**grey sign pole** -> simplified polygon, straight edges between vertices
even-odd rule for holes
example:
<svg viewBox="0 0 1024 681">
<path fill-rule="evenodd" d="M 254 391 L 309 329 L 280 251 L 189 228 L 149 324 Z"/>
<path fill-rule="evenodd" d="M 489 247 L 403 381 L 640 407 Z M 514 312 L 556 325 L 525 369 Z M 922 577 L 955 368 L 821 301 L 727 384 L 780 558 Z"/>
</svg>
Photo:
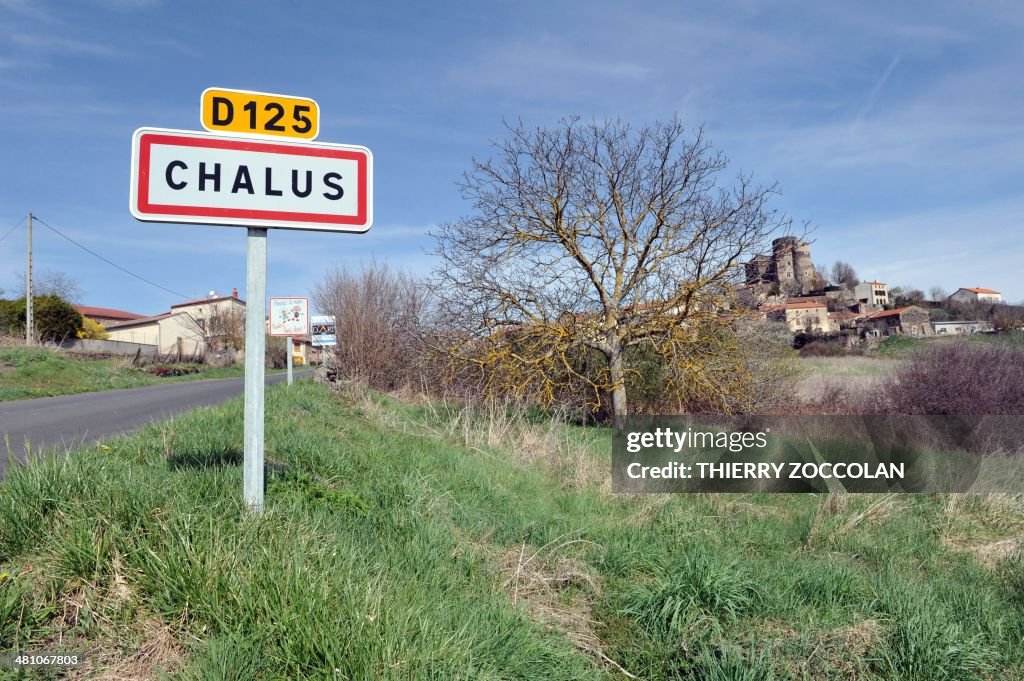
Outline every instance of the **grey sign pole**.
<svg viewBox="0 0 1024 681">
<path fill-rule="evenodd" d="M 243 491 L 244 501 L 252 513 L 261 514 L 264 506 L 264 374 L 266 331 L 265 314 L 266 299 L 267 228 L 248 228 L 247 249 L 246 296 L 244 406 L 244 438 Z"/>
<path fill-rule="evenodd" d="M 287 385 L 291 386 L 293 382 L 293 339 L 290 337 L 286 337 L 287 355 Z"/>
</svg>

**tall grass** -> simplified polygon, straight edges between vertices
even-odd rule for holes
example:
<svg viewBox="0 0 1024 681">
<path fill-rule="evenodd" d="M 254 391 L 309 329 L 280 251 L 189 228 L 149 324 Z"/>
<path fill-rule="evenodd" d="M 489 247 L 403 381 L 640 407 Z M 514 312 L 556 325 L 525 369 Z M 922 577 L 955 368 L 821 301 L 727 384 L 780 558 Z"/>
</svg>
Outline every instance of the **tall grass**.
<svg viewBox="0 0 1024 681">
<path fill-rule="evenodd" d="M 0 576 L 0 649 L 39 649 L 58 640 L 64 650 L 91 651 L 95 673 L 131 659 L 126 677 L 155 676 L 160 669 L 187 679 L 734 679 L 1024 679 L 1024 603 L 1020 558 L 1006 557 L 990 565 L 972 556 L 973 540 L 1002 541 L 1022 533 L 1024 519 L 1012 502 L 999 505 L 1000 522 L 981 502 L 952 504 L 940 497 L 916 497 L 882 505 L 869 496 L 834 499 L 818 495 L 622 497 L 559 461 L 585 455 L 606 465 L 611 442 L 607 430 L 556 424 L 501 410 L 461 413 L 449 405 L 404 405 L 370 392 L 337 400 L 324 388 L 303 382 L 267 391 L 267 512 L 253 519 L 241 504 L 241 401 L 196 412 L 89 450 L 14 467 L 0 487 Z M 551 438 L 541 455 L 523 456 L 521 446 L 532 431 Z"/>
</svg>

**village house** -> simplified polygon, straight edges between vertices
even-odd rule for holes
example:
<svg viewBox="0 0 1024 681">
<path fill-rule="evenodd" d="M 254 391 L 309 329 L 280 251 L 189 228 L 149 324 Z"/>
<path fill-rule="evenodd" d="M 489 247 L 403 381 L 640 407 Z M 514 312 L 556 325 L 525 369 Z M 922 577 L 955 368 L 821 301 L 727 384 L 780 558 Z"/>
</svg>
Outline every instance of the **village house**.
<svg viewBox="0 0 1024 681">
<path fill-rule="evenodd" d="M 985 288 L 961 288 L 949 296 L 949 300 L 964 303 L 1002 303 L 1002 298 L 1001 293 L 997 291 Z"/>
<path fill-rule="evenodd" d="M 761 306 L 761 311 L 767 320 L 785 322 L 790 330 L 795 333 L 800 332 L 816 333 L 823 334 L 838 331 L 838 325 L 830 318 L 826 304 L 813 301 L 805 301 L 801 302 L 788 302 L 784 304 Z"/>
<path fill-rule="evenodd" d="M 928 311 L 920 307 L 914 305 L 890 310 L 876 311 L 860 317 L 857 322 L 857 326 L 865 337 L 882 337 L 898 335 L 925 336 L 935 335 L 930 321 Z"/>
<path fill-rule="evenodd" d="M 312 337 L 308 336 L 293 337 L 293 362 L 296 364 L 302 364 L 307 365 L 320 363 L 322 358 L 322 348 L 318 346 L 313 346 Z"/>
<path fill-rule="evenodd" d="M 105 326 L 112 323 L 118 323 L 143 319 L 145 315 L 130 312 L 116 309 L 79 305 L 74 306 L 79 314 Z"/>
<path fill-rule="evenodd" d="M 107 328 L 109 339 L 154 346 L 160 354 L 175 354 L 190 357 L 204 354 L 208 351 L 222 349 L 227 336 L 244 328 L 245 301 L 239 299 L 236 288 L 230 296 L 217 296 L 214 291 L 209 298 L 190 301 L 171 306 L 170 311 L 159 315 L 110 324 Z"/>
<path fill-rule="evenodd" d="M 854 294 L 857 301 L 879 308 L 886 306 L 890 302 L 887 285 L 881 282 L 875 281 L 869 281 L 858 284 L 854 289 Z"/>
<path fill-rule="evenodd" d="M 859 316 L 858 313 L 847 310 L 839 310 L 841 311 L 829 312 L 828 315 L 832 328 L 839 330 L 855 329 L 857 320 Z"/>
<path fill-rule="evenodd" d="M 994 332 L 994 327 L 992 323 L 987 321 L 942 321 L 938 322 L 931 322 L 935 335 L 968 335 L 978 333 L 990 333 Z"/>
</svg>

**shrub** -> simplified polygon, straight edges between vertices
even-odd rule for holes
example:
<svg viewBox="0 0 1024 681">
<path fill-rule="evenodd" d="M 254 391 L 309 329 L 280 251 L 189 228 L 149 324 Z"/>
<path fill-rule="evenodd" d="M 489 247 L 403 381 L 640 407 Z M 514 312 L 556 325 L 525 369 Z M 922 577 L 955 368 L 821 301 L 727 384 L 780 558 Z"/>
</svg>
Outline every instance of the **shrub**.
<svg viewBox="0 0 1024 681">
<path fill-rule="evenodd" d="M 109 335 L 102 323 L 96 321 L 88 317 L 82 317 L 82 328 L 78 331 L 77 336 L 82 339 L 108 339 Z"/>
<path fill-rule="evenodd" d="M 425 285 L 407 273 L 390 269 L 386 264 L 373 263 L 356 272 L 340 268 L 327 274 L 314 293 L 317 307 L 325 313 L 336 317 L 338 346 L 330 349 L 336 365 L 346 376 L 382 390 L 390 390 L 420 382 L 416 371 L 420 365 L 421 347 L 419 340 L 426 308 Z"/>
<path fill-rule="evenodd" d="M 1024 348 L 1008 344 L 988 343 L 970 343 L 961 341 L 951 344 L 936 345 L 912 355 L 883 386 L 881 410 L 901 414 L 974 416 L 991 415 L 1024 415 Z"/>
<path fill-rule="evenodd" d="M 818 340 L 808 343 L 799 349 L 799 353 L 800 357 L 828 357 L 841 356 L 845 354 L 844 348 L 837 344 Z"/>
<path fill-rule="evenodd" d="M 286 338 L 267 335 L 265 345 L 265 365 L 277 369 L 284 368 L 287 363 L 287 340 Z"/>
<path fill-rule="evenodd" d="M 147 370 L 147 373 L 160 377 L 188 375 L 198 373 L 201 371 L 199 367 L 193 366 L 156 366 Z"/>
<path fill-rule="evenodd" d="M 46 296 L 33 296 L 34 324 L 36 333 L 39 339 L 45 341 L 58 341 L 77 337 L 79 331 L 82 327 L 83 319 L 72 304 L 57 296 L 48 295 Z M 25 298 L 12 301 L 0 301 L 0 333 L 15 335 L 25 335 L 26 311 Z"/>
</svg>

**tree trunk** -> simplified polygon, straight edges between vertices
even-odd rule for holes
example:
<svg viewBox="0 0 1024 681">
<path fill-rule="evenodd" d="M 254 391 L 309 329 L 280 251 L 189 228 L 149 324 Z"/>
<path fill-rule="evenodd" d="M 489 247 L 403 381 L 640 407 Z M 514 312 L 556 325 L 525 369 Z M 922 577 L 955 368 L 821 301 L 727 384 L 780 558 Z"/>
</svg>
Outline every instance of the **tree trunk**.
<svg viewBox="0 0 1024 681">
<path fill-rule="evenodd" d="M 624 426 L 624 420 L 628 413 L 628 406 L 625 385 L 624 350 L 617 345 L 607 356 L 609 364 L 610 376 L 613 385 L 611 394 L 612 400 L 613 426 L 617 428 Z"/>
</svg>

